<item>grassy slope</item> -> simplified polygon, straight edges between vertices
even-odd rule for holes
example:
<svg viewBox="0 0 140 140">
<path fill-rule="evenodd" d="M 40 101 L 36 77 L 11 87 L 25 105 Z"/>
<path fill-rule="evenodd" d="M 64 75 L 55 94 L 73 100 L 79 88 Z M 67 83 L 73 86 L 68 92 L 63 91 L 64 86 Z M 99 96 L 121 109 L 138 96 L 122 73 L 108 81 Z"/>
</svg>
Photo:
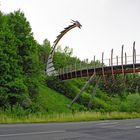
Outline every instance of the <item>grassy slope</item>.
<svg viewBox="0 0 140 140">
<path fill-rule="evenodd" d="M 64 113 L 71 112 L 71 110 L 66 107 L 66 106 L 72 101 L 66 97 L 65 96 L 60 94 L 61 93 L 58 93 L 55 91 L 43 85 L 41 85 L 39 91 L 38 103 L 40 103 L 43 108 L 44 108 L 49 112 L 54 113 L 52 112 Z M 73 107 L 74 109 L 79 110 L 81 109 L 79 108 L 83 108 L 83 106 L 78 104 L 74 104 Z"/>
<path fill-rule="evenodd" d="M 97 112 L 75 112 L 71 113 L 71 112 L 72 111 L 65 106 L 71 102 L 71 100 L 51 89 L 45 86 L 41 85 L 39 90 L 40 92 L 39 96 L 36 103 L 37 104 L 44 109 L 44 112 L 37 113 L 33 114 L 25 115 L 22 116 L 22 115 L 17 116 L 16 114 L 11 114 L 4 112 L 0 112 L 0 124 L 5 123 L 24 123 L 43 122 L 69 122 L 86 121 L 90 121 L 112 119 L 125 119 L 140 118 L 140 113 L 136 113 L 118 112 L 105 113 Z M 80 110 L 80 109 L 84 107 L 78 104 L 75 104 L 73 105 L 74 109 Z M 50 112 L 52 113 L 47 113 Z"/>
</svg>

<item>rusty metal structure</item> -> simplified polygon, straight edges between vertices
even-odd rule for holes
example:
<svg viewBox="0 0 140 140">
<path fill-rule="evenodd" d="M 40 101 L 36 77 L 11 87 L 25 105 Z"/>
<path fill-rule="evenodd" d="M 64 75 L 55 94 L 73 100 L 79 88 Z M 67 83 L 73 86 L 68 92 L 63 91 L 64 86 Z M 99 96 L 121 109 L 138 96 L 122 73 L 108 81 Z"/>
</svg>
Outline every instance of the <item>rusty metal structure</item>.
<svg viewBox="0 0 140 140">
<path fill-rule="evenodd" d="M 98 74 L 99 79 L 96 82 L 95 86 L 91 95 L 91 98 L 95 95 L 97 86 L 101 76 L 102 77 L 103 77 L 105 83 L 107 83 L 106 79 L 106 75 L 111 75 L 113 79 L 114 83 L 115 82 L 115 78 L 114 75 L 119 74 L 120 74 L 124 75 L 124 83 L 125 81 L 125 76 L 128 73 L 132 73 L 134 74 L 140 72 L 140 55 L 137 55 L 136 52 L 135 45 L 135 41 L 133 44 L 133 52 L 131 56 L 127 56 L 127 55 L 126 51 L 124 54 L 124 45 L 122 45 L 121 54 L 120 56 L 113 57 L 113 48 L 111 51 L 111 57 L 107 59 L 104 59 L 104 52 L 102 53 L 102 57 L 101 61 L 98 60 L 100 63 L 101 64 L 96 66 L 96 64 L 95 55 L 94 57 L 93 66 L 90 65 L 90 67 L 86 66 L 83 67 L 81 63 L 79 64 L 76 63 L 72 66 L 73 65 L 57 70 L 56 71 L 53 65 L 53 58 L 56 46 L 60 40 L 67 32 L 76 27 L 81 28 L 82 25 L 77 21 L 73 21 L 72 19 L 72 25 L 70 25 L 67 27 L 62 31 L 60 33 L 57 37 L 53 44 L 53 45 L 48 58 L 46 70 L 46 74 L 49 76 L 53 75 L 57 77 L 61 80 L 67 80 L 75 78 L 85 77 L 89 77 L 89 79 L 85 84 L 81 90 L 73 100 L 68 106 L 69 107 L 71 107 L 76 100 L 80 97 L 83 92 L 87 87 L 96 77 Z M 92 105 L 92 103 L 90 99 L 88 106 L 89 106 L 89 109 Z"/>
<path fill-rule="evenodd" d="M 107 59 L 104 59 L 104 53 L 102 53 L 102 58 L 101 60 L 97 60 L 99 61 L 101 65 L 100 66 L 96 65 L 95 55 L 93 63 L 94 62 L 93 66 L 87 67 L 87 66 L 82 67 L 81 64 L 76 64 L 76 63 L 72 66 L 67 66 L 67 68 L 63 68 L 57 71 L 59 72 L 57 76 L 58 76 L 59 79 L 63 80 L 67 80 L 75 78 L 84 77 L 88 77 L 93 75 L 94 72 L 96 75 L 103 76 L 104 78 L 104 82 L 106 81 L 105 78 L 106 75 L 112 75 L 113 79 L 115 74 L 121 74 L 125 75 L 127 73 L 136 73 L 140 72 L 140 55 L 136 54 L 135 43 L 134 41 L 133 45 L 133 49 L 132 54 L 131 56 L 127 56 L 127 53 L 124 54 L 124 45 L 122 45 L 121 55 L 119 56 L 113 57 L 113 48 L 111 51 L 111 57 Z"/>
<path fill-rule="evenodd" d="M 127 53 L 124 54 L 124 45 L 122 45 L 121 56 L 119 57 L 120 56 L 113 57 L 113 48 L 111 51 L 111 57 L 107 59 L 104 59 L 104 53 L 102 53 L 102 57 L 101 61 L 100 66 L 96 66 L 95 62 L 95 55 L 94 58 L 94 65 L 89 67 L 82 67 L 75 64 L 75 66 L 71 66 L 69 70 L 63 68 L 63 72 L 62 70 L 59 70 L 58 78 L 62 80 L 67 80 L 75 78 L 84 77 L 90 77 L 81 90 L 73 100 L 69 106 L 68 104 L 69 109 L 73 104 L 75 102 L 76 102 L 83 92 L 91 82 L 95 79 L 97 75 L 99 78 L 96 82 L 93 89 L 93 93 L 91 93 L 91 99 L 89 102 L 88 106 L 89 108 L 92 106 L 92 102 L 91 101 L 93 97 L 96 93 L 96 89 L 98 85 L 99 80 L 103 77 L 105 85 L 106 84 L 107 84 L 106 76 L 109 75 L 111 75 L 113 79 L 113 85 L 115 82 L 115 77 L 114 75 L 118 74 L 122 74 L 124 77 L 124 81 L 123 81 L 125 84 L 125 77 L 127 73 L 132 73 L 134 74 L 140 72 L 140 55 L 137 55 L 136 52 L 135 45 L 135 41 L 133 44 L 133 52 L 131 56 L 127 56 Z"/>
</svg>

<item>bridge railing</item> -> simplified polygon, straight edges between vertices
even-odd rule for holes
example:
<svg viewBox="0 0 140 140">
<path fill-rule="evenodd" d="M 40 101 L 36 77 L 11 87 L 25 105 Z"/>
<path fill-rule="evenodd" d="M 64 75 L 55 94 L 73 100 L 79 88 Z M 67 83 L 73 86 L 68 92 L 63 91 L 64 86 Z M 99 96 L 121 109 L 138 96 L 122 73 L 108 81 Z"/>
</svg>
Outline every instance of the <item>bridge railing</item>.
<svg viewBox="0 0 140 140">
<path fill-rule="evenodd" d="M 93 63 L 86 62 L 82 63 L 84 62 L 77 63 L 76 61 L 75 64 L 66 66 L 67 67 L 62 68 L 58 70 L 58 74 L 61 75 L 66 73 L 70 73 L 76 71 L 81 71 L 87 69 L 87 70 L 90 69 L 105 67 L 113 66 L 124 65 L 131 64 L 135 64 L 140 63 L 140 55 L 127 56 L 126 54 L 122 57 L 120 57 L 118 56 L 107 59 L 104 59 L 102 56 L 102 60 L 95 60 L 95 58 L 94 56 L 94 61 L 91 62 Z"/>
<path fill-rule="evenodd" d="M 112 66 L 123 65 L 121 64 L 125 65 L 129 64 L 133 64 L 133 60 L 135 64 L 138 63 L 140 63 L 140 55 L 136 55 L 134 59 L 133 56 L 127 56 L 121 57 L 115 56 L 117 57 L 112 58 L 112 61 L 109 57 L 109 59 L 105 59 L 104 58 L 103 63 L 105 66 L 109 66 L 114 65 Z M 100 60 L 99 60 L 99 61 L 103 62 Z"/>
</svg>

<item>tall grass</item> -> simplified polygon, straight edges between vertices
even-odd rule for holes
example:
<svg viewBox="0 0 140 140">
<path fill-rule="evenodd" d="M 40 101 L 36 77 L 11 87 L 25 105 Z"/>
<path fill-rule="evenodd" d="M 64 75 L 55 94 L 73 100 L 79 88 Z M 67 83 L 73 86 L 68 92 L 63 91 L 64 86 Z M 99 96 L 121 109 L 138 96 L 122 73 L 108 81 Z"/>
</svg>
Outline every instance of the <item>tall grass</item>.
<svg viewBox="0 0 140 140">
<path fill-rule="evenodd" d="M 67 113 L 63 113 L 57 114 L 59 113 L 47 114 L 41 114 L 43 113 L 37 114 L 31 114 L 23 117 L 23 116 L 8 115 L 4 113 L 1 112 L 0 117 L 0 122 L 1 124 L 6 123 L 32 123 L 55 122 L 71 122 L 88 121 L 103 120 L 120 119 L 125 119 L 140 118 L 140 113 L 135 113 L 117 112 L 106 113 L 96 112 L 85 112 Z"/>
</svg>

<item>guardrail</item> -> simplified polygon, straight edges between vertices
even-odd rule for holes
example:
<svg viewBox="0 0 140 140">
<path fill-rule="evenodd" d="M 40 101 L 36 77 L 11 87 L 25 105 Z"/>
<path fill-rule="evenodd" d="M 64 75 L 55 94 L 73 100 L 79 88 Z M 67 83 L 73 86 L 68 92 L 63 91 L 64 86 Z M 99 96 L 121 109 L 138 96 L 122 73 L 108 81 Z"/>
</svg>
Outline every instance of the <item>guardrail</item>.
<svg viewBox="0 0 140 140">
<path fill-rule="evenodd" d="M 87 70 L 87 72 L 86 76 L 91 75 L 91 74 L 87 74 L 90 73 L 91 73 L 91 69 L 93 74 L 93 72 L 95 72 L 100 71 L 98 70 L 102 69 L 102 75 L 107 74 L 107 67 L 108 69 L 108 71 L 111 71 L 112 75 L 113 75 L 119 72 L 115 71 L 114 72 L 114 68 L 120 70 L 122 74 L 127 73 L 132 71 L 133 73 L 136 72 L 140 72 L 135 69 L 138 69 L 140 62 L 140 55 L 136 55 L 135 42 L 133 44 L 133 51 L 132 56 L 127 56 L 126 52 L 123 51 L 124 47 L 122 44 L 122 47 L 121 56 L 119 56 L 113 57 L 113 48 L 111 51 L 111 57 L 107 59 L 104 59 L 104 53 L 102 53 L 102 59 L 100 60 L 96 60 L 94 55 L 94 61 L 93 59 L 92 63 L 84 62 L 79 62 L 75 61 L 75 63 L 73 65 L 67 66 L 58 70 L 57 76 L 61 75 L 65 75 L 65 74 L 69 75 L 71 73 L 72 76 L 75 72 L 75 77 L 77 77 L 78 73 L 76 72 L 81 72 L 81 75 L 83 75 L 83 71 Z M 126 72 L 126 69 L 129 69 L 129 71 L 127 70 Z M 109 73 L 111 72 L 108 72 Z"/>
</svg>

